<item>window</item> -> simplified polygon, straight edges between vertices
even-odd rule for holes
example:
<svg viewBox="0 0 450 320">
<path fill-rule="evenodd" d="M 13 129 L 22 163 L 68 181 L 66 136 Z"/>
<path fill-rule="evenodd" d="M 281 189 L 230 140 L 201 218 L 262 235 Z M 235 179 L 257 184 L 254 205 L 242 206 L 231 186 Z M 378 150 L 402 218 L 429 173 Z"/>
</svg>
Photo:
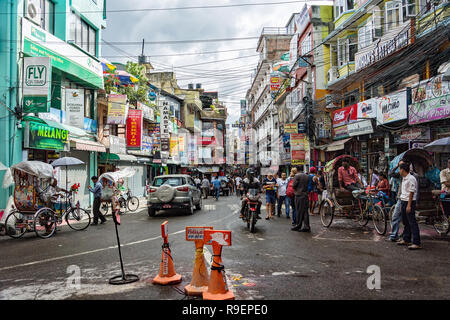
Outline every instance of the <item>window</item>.
<svg viewBox="0 0 450 320">
<path fill-rule="evenodd" d="M 73 41 L 77 45 L 85 51 L 95 56 L 96 55 L 97 35 L 97 31 L 93 28 L 86 22 L 73 12 L 72 12 L 69 18 L 69 23 L 70 27 L 69 34 L 69 40 Z"/>
<path fill-rule="evenodd" d="M 416 9 L 415 0 L 402 0 L 403 10 L 403 15 L 404 19 L 410 17 L 415 17 L 416 13 Z"/>
<path fill-rule="evenodd" d="M 358 48 L 360 49 L 364 48 L 368 46 L 372 43 L 373 39 L 372 40 L 373 21 L 371 20 L 367 22 L 365 26 L 360 27 L 358 31 Z"/>
<path fill-rule="evenodd" d="M 52 34 L 54 34 L 54 3 L 48 0 L 41 0 L 40 6 L 41 8 L 41 28 L 51 33 Z"/>
<path fill-rule="evenodd" d="M 386 9 L 386 31 L 387 31 L 391 30 L 399 25 L 402 21 L 400 14 L 401 7 L 400 2 L 394 1 L 389 1 L 391 2 L 386 2 L 385 11 Z"/>
<path fill-rule="evenodd" d="M 350 37 L 352 38 L 342 39 L 338 39 L 338 67 L 341 67 L 346 64 L 354 62 L 356 51 L 357 53 L 357 47 L 358 43 L 356 42 L 355 41 L 354 37 Z"/>
<path fill-rule="evenodd" d="M 354 9 L 354 0 L 335 0 L 335 19 L 338 19 L 344 12 L 349 11 Z"/>
<path fill-rule="evenodd" d="M 301 47 L 301 54 L 303 55 L 307 55 L 312 50 L 311 41 L 311 33 L 309 33 L 308 36 L 306 36 L 302 42 Z"/>
</svg>

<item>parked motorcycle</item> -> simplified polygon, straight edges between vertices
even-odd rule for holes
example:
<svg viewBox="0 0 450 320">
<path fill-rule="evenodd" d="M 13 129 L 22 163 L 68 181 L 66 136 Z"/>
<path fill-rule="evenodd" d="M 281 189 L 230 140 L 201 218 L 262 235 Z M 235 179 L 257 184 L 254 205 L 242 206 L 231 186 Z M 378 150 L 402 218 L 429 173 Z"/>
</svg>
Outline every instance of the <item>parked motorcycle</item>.
<svg viewBox="0 0 450 320">
<path fill-rule="evenodd" d="M 255 228 L 256 222 L 258 218 L 258 211 L 257 213 L 259 203 L 260 195 L 259 190 L 257 189 L 249 189 L 246 195 L 246 202 L 247 202 L 244 209 L 243 221 L 247 223 L 247 228 L 249 228 L 251 233 L 255 233 Z"/>
</svg>

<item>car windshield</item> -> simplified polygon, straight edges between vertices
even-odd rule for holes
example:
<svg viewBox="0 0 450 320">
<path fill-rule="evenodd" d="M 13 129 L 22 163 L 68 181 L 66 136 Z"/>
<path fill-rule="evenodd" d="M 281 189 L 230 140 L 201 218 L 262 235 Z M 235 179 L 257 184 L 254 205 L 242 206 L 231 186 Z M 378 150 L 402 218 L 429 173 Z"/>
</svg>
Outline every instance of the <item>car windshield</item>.
<svg viewBox="0 0 450 320">
<path fill-rule="evenodd" d="M 181 177 L 164 177 L 160 178 L 156 178 L 153 183 L 153 186 L 159 187 L 163 185 L 178 186 L 180 186 L 184 184 L 183 182 L 183 178 Z"/>
</svg>

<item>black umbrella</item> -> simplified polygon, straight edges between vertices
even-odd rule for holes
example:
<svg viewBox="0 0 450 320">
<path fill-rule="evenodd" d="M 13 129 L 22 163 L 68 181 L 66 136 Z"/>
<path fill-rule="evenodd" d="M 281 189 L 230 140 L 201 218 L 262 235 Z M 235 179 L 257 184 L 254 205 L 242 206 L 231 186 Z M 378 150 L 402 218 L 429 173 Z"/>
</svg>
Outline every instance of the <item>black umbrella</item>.
<svg viewBox="0 0 450 320">
<path fill-rule="evenodd" d="M 446 137 L 438 140 L 436 140 L 431 143 L 424 146 L 424 149 L 430 152 L 450 152 L 450 137 Z"/>
</svg>

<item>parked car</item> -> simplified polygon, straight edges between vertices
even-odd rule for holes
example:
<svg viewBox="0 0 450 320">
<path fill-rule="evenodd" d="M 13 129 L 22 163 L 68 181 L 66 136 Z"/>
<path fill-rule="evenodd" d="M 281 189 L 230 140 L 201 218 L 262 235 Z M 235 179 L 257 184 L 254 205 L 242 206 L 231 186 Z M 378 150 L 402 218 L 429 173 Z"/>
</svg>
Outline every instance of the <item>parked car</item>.
<svg viewBox="0 0 450 320">
<path fill-rule="evenodd" d="M 155 177 L 152 183 L 148 188 L 148 195 L 147 199 L 148 207 L 148 215 L 151 217 L 155 216 L 156 212 L 160 210 L 179 209 L 185 210 L 187 214 L 193 214 L 195 210 L 201 210 L 202 204 L 202 197 L 201 190 L 197 188 L 191 176 L 178 174 L 179 175 L 167 175 Z"/>
</svg>

